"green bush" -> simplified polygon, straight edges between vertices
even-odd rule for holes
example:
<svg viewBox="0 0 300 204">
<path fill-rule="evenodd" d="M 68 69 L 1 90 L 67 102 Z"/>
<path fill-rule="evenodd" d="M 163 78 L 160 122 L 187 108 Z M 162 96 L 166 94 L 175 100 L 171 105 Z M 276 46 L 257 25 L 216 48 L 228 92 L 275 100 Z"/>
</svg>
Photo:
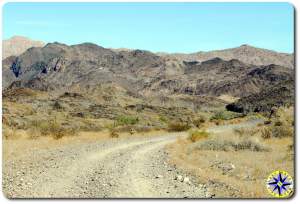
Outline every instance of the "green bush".
<svg viewBox="0 0 300 204">
<path fill-rule="evenodd" d="M 159 121 L 164 122 L 162 123 L 167 123 L 168 121 L 168 119 L 164 116 L 160 115 L 159 117 Z"/>
<path fill-rule="evenodd" d="M 123 126 L 124 125 L 134 125 L 138 123 L 139 121 L 138 117 L 126 116 L 122 115 L 124 116 L 120 116 L 116 119 L 117 125 Z"/>
<path fill-rule="evenodd" d="M 237 113 L 229 111 L 220 111 L 216 113 L 209 119 L 212 120 L 228 120 L 240 117 L 243 115 L 241 113 Z"/>
</svg>

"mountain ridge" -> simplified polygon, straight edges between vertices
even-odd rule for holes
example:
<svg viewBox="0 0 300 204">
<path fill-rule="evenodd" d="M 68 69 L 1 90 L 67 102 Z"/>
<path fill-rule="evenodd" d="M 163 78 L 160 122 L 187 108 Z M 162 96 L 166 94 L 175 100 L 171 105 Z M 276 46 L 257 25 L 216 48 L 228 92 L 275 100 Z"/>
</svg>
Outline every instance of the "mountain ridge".
<svg viewBox="0 0 300 204">
<path fill-rule="evenodd" d="M 116 51 L 102 47 L 92 43 L 85 43 L 69 46 L 58 42 L 46 44 L 44 47 L 35 47 L 29 49 L 19 56 L 14 58 L 13 57 L 3 60 L 3 88 L 9 87 L 15 81 L 21 81 L 20 85 L 33 86 L 32 88 L 38 88 L 54 90 L 64 87 L 71 87 L 77 84 L 83 87 L 96 85 L 100 83 L 108 83 L 113 82 L 130 91 L 146 96 L 168 94 L 207 95 L 219 96 L 223 94 L 228 94 L 233 96 L 240 97 L 259 92 L 263 87 L 274 85 L 281 81 L 293 78 L 293 69 L 274 64 L 266 65 L 258 65 L 248 64 L 236 59 L 225 60 L 218 57 L 201 62 L 197 61 L 182 61 L 178 59 L 171 59 L 167 57 L 157 55 L 151 52 L 142 50 L 122 51 Z"/>
<path fill-rule="evenodd" d="M 156 55 L 172 59 L 184 60 L 189 61 L 205 61 L 217 57 L 227 60 L 233 59 L 237 59 L 245 63 L 259 65 L 263 65 L 276 64 L 290 68 L 294 68 L 294 53 L 289 53 L 279 52 L 268 49 L 255 47 L 247 44 L 244 44 L 237 47 L 216 50 L 206 51 L 200 51 L 189 53 L 184 53 L 152 52 Z M 19 55 L 27 49 L 31 47 L 41 47 L 45 45 L 45 42 L 31 40 L 28 38 L 21 36 L 14 36 L 11 38 L 3 41 L 3 59 L 12 55 Z M 12 46 L 19 47 L 13 42 L 9 43 L 12 45 L 6 45 L 8 41 L 23 41 L 32 41 L 33 45 L 28 45 L 21 49 L 21 51 L 10 51 Z M 116 52 L 121 52 L 125 51 L 129 52 L 135 50 L 139 50 L 139 49 L 115 48 L 106 48 Z M 102 47 L 94 43 L 85 42 L 88 44 L 93 44 Z M 141 48 L 140 50 L 147 51 Z M 69 45 L 74 47 L 76 45 Z M 67 44 L 59 43 L 65 45 Z M 83 42 L 79 44 L 84 44 Z"/>
</svg>

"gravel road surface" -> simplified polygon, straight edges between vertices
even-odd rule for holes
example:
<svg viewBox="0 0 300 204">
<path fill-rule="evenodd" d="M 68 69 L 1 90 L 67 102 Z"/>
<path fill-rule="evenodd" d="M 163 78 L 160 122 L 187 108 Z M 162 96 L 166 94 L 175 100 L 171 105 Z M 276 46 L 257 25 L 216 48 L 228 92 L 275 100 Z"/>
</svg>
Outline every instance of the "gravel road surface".
<svg viewBox="0 0 300 204">
<path fill-rule="evenodd" d="M 7 197 L 12 198 L 199 198 L 210 197 L 209 193 L 204 185 L 197 183 L 196 179 L 177 170 L 174 166 L 170 166 L 167 162 L 168 156 L 164 149 L 165 145 L 173 142 L 179 137 L 184 137 L 185 133 L 167 133 L 159 136 L 111 139 L 81 144 L 72 144 L 46 150 L 40 149 L 9 160 L 4 162 L 3 171 L 3 191 Z"/>
</svg>

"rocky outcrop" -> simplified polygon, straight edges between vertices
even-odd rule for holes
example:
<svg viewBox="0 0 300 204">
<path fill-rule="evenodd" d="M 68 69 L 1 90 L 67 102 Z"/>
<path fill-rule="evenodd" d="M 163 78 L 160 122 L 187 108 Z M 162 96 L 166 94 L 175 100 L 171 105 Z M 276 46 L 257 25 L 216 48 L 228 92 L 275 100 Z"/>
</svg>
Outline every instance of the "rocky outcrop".
<svg viewBox="0 0 300 204">
<path fill-rule="evenodd" d="M 229 104 L 226 106 L 227 110 L 243 113 L 254 112 L 269 112 L 275 107 L 285 106 L 289 106 L 294 105 L 295 95 L 295 83 L 294 79 L 291 79 L 278 84 L 273 87 L 264 88 L 261 92 L 244 97 L 238 100 L 237 102 Z"/>
</svg>

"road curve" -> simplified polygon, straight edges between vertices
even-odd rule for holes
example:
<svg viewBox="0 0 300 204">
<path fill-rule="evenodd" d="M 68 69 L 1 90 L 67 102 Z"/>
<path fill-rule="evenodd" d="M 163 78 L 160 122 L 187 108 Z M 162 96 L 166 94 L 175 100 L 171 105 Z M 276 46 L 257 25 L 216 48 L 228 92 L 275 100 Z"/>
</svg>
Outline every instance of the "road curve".
<svg viewBox="0 0 300 204">
<path fill-rule="evenodd" d="M 186 198 L 190 197 L 202 198 L 208 195 L 204 187 L 198 184 L 196 180 L 190 177 L 190 182 L 181 182 L 174 179 L 177 175 L 182 173 L 167 163 L 167 155 L 164 150 L 164 146 L 169 143 L 173 142 L 179 137 L 184 137 L 185 133 L 171 133 L 155 137 L 137 137 L 118 139 L 112 139 L 91 143 L 68 145 L 48 150 L 39 150 L 15 159 L 10 160 L 4 163 L 3 172 L 3 191 L 7 197 L 14 198 Z"/>
</svg>

